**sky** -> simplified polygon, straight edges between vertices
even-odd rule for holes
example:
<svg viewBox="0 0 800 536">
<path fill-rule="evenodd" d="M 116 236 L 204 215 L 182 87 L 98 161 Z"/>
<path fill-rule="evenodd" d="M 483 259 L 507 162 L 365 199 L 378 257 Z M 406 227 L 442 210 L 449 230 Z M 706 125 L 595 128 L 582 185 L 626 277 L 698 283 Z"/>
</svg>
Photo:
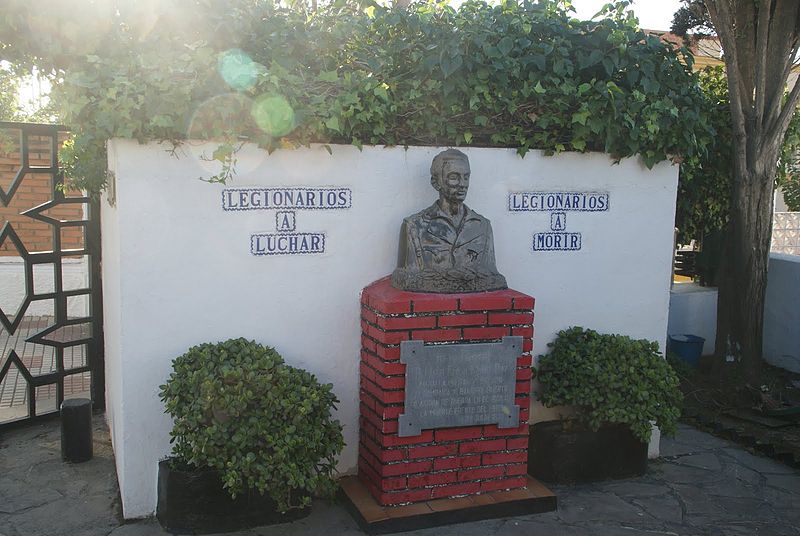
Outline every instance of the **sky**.
<svg viewBox="0 0 800 536">
<path fill-rule="evenodd" d="M 673 15 L 681 5 L 680 0 L 634 0 L 632 8 L 639 19 L 641 28 L 655 30 L 669 30 L 672 20 Z M 588 19 L 598 12 L 603 5 L 610 0 L 572 0 L 572 5 L 577 10 L 577 18 Z"/>
</svg>

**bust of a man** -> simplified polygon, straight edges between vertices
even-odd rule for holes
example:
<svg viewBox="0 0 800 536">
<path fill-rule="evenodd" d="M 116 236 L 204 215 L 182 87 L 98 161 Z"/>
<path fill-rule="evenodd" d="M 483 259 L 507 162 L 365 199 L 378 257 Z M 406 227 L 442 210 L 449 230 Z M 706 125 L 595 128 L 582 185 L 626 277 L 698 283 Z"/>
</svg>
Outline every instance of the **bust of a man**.
<svg viewBox="0 0 800 536">
<path fill-rule="evenodd" d="M 470 168 L 467 156 L 459 150 L 449 149 L 435 156 L 431 166 L 431 184 L 440 197 L 429 207 L 404 219 L 401 228 L 399 244 L 398 264 L 392 275 L 392 285 L 398 289 L 417 292 L 450 293 L 489 291 L 507 288 L 506 280 L 496 269 L 492 230 L 490 221 L 467 207 L 464 203 L 469 186 Z"/>
</svg>

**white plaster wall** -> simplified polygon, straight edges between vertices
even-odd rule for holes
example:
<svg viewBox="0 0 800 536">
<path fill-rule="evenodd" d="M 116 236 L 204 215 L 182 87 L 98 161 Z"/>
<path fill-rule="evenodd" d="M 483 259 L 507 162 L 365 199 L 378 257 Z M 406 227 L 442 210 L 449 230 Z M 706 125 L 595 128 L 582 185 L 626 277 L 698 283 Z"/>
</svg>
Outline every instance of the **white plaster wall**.
<svg viewBox="0 0 800 536">
<path fill-rule="evenodd" d="M 113 414 L 115 444 L 125 518 L 151 515 L 156 506 L 156 461 L 168 453 L 170 423 L 158 398 L 158 387 L 169 375 L 171 360 L 193 344 L 242 336 L 275 346 L 289 364 L 312 370 L 323 382 L 331 382 L 341 401 L 338 417 L 344 425 L 347 445 L 340 459 L 340 470 L 351 471 L 356 467 L 359 333 L 359 292 L 365 285 L 392 272 L 396 261 L 397 239 L 402 218 L 429 205 L 437 197 L 429 184 L 429 165 L 438 148 L 389 148 L 334 146 L 332 156 L 322 147 L 278 151 L 270 155 L 247 145 L 239 155 L 240 173 L 227 187 L 268 186 L 336 186 L 352 188 L 352 209 L 297 211 L 297 232 L 326 232 L 326 254 L 256 257 L 248 251 L 252 232 L 275 232 L 275 211 L 224 212 L 221 207 L 221 186 L 202 183 L 196 177 L 210 175 L 207 165 L 195 156 L 214 147 L 188 144 L 175 159 L 163 146 L 116 139 L 110 143 L 110 164 L 116 173 L 116 207 L 103 206 L 104 274 L 109 411 Z M 665 162 L 648 171 L 637 158 L 615 164 L 603 154 L 545 156 L 535 151 L 520 159 L 513 150 L 467 148 L 473 173 L 467 205 L 492 220 L 498 266 L 512 288 L 536 296 L 535 353 L 543 353 L 558 330 L 577 325 L 666 343 L 677 168 Z M 509 213 L 508 193 L 519 191 L 600 191 L 610 193 L 609 212 L 567 212 L 567 232 L 582 232 L 582 250 L 574 252 L 532 252 L 532 234 L 550 230 L 550 213 Z"/>
<path fill-rule="evenodd" d="M 670 295 L 670 301 L 668 331 L 668 335 L 691 334 L 705 338 L 703 349 L 703 355 L 714 355 L 715 346 L 718 292 L 716 288 L 700 286 L 698 283 L 676 283 L 672 288 Z"/>
<path fill-rule="evenodd" d="M 770 256 L 764 315 L 763 356 L 767 362 L 794 372 L 800 373 L 800 256 L 775 253 L 771 253 Z"/>
<path fill-rule="evenodd" d="M 104 353 L 106 390 L 106 417 L 115 454 L 118 482 L 120 489 L 129 489 L 128 477 L 131 473 L 127 468 L 126 443 L 124 433 L 134 427 L 126 427 L 126 422 L 122 419 L 125 403 L 123 395 L 136 396 L 136 389 L 124 391 L 122 381 L 122 364 L 121 351 L 123 343 L 121 321 L 122 309 L 120 281 L 121 272 L 120 253 L 122 242 L 120 235 L 120 216 L 125 212 L 109 205 L 108 199 L 104 196 L 100 205 L 102 268 Z M 113 191 L 116 159 L 116 145 L 108 144 L 110 180 L 109 191 Z M 128 365 L 129 369 L 135 369 L 135 362 Z M 133 420 L 130 415 L 128 421 Z M 131 206 L 124 209 L 130 210 Z"/>
</svg>

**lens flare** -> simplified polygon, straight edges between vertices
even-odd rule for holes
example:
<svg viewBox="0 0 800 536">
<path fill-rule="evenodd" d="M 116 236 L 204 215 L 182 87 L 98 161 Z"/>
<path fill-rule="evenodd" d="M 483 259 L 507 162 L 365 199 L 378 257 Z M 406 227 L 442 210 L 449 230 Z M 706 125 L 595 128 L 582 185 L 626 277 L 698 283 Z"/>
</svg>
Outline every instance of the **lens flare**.
<svg viewBox="0 0 800 536">
<path fill-rule="evenodd" d="M 250 98 L 238 93 L 229 93 L 210 98 L 199 105 L 193 115 L 187 129 L 187 140 L 183 146 L 184 150 L 194 157 L 200 168 L 209 174 L 220 173 L 220 164 L 211 157 L 218 146 L 218 142 L 242 139 L 258 130 L 250 113 L 254 102 Z M 257 168 L 266 158 L 266 152 L 254 150 L 248 146 L 244 146 L 237 154 L 236 175 L 243 176 Z"/>
<path fill-rule="evenodd" d="M 220 75 L 227 84 L 232 88 L 239 91 L 248 90 L 255 86 L 259 76 L 267 71 L 264 66 L 258 63 L 253 61 L 248 54 L 239 49 L 230 49 L 220 54 L 218 61 L 218 70 Z"/>
<path fill-rule="evenodd" d="M 256 130 L 250 115 L 252 100 L 245 96 L 237 93 L 229 93 L 210 98 L 197 107 L 188 126 L 187 133 L 187 138 L 200 140 L 209 139 L 217 139 L 221 137 L 235 138 L 246 135 Z"/>
<path fill-rule="evenodd" d="M 280 137 L 285 135 L 293 130 L 295 123 L 295 114 L 293 109 L 289 102 L 282 96 L 276 95 L 262 95 L 255 100 L 252 107 L 251 114 L 260 129 L 271 136 L 276 137 Z"/>
</svg>

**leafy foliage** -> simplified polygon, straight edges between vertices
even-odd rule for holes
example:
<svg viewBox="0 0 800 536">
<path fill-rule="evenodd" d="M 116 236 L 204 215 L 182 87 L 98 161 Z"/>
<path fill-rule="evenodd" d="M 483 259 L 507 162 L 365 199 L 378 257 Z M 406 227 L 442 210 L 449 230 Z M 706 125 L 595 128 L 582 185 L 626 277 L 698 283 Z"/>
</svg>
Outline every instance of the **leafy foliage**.
<svg viewBox="0 0 800 536">
<path fill-rule="evenodd" d="M 32 99 L 31 102 L 20 102 L 20 90 L 26 77 L 30 83 L 38 77 L 38 73 L 23 72 L 19 69 L 15 69 L 9 64 L 0 63 L 0 120 L 5 121 L 52 123 L 57 122 L 54 103 L 47 97 L 42 103 Z"/>
<path fill-rule="evenodd" d="M 701 240 L 711 233 L 724 229 L 729 219 L 731 196 L 731 181 L 732 167 L 731 150 L 732 140 L 727 82 L 723 67 L 709 67 L 699 72 L 699 82 L 708 99 L 705 113 L 716 134 L 706 153 L 694 155 L 688 158 L 681 164 L 676 211 L 676 226 L 678 230 L 678 243 L 688 244 L 692 239 Z"/>
<path fill-rule="evenodd" d="M 193 347 L 173 362 L 174 370 L 160 392 L 167 413 L 175 419 L 172 431 L 173 452 L 179 462 L 200 468 L 211 468 L 220 471 L 224 485 L 233 497 L 246 490 L 254 489 L 269 494 L 281 511 L 309 504 L 311 492 L 332 493 L 335 485 L 332 479 L 336 457 L 343 448 L 342 426 L 329 415 L 337 401 L 330 384 L 321 385 L 311 373 L 287 365 L 274 349 L 240 338 L 214 344 L 208 343 Z"/>
<path fill-rule="evenodd" d="M 0 65 L 0 120 L 9 121 L 14 120 L 18 111 L 18 105 L 16 96 L 19 84 L 17 78 L 7 69 Z"/>
<path fill-rule="evenodd" d="M 783 193 L 783 197 L 789 211 L 795 212 L 800 211 L 800 114 L 795 113 L 785 135 L 778 164 L 777 184 L 780 186 Z"/>
<path fill-rule="evenodd" d="M 800 174 L 794 175 L 783 184 L 783 190 L 784 200 L 786 203 L 789 211 L 800 212 Z"/>
<path fill-rule="evenodd" d="M 455 10 L 441 3 L 416 3 L 406 10 L 341 0 L 312 11 L 283 8 L 270 1 L 248 0 L 233 4 L 202 0 L 174 0 L 159 3 L 155 13 L 146 13 L 125 1 L 104 15 L 103 31 L 78 40 L 35 41 L 17 37 L 25 27 L 26 1 L 10 0 L 5 22 L 0 22 L 0 39 L 6 56 L 13 60 L 48 62 L 64 78 L 58 89 L 66 123 L 74 129 L 77 139 L 65 158 L 78 185 L 95 191 L 103 186 L 103 142 L 112 137 L 173 140 L 203 138 L 219 140 L 223 149 L 209 156 L 229 166 L 217 179 L 229 179 L 237 143 L 244 139 L 269 149 L 313 143 L 412 145 L 467 145 L 517 148 L 521 155 L 533 148 L 548 152 L 601 150 L 617 158 L 640 154 L 648 167 L 669 157 L 684 158 L 703 152 L 713 133 L 703 112 L 706 102 L 691 71 L 691 56 L 682 57 L 669 46 L 639 31 L 635 19 L 611 3 L 604 19 L 595 22 L 572 19 L 569 4 L 558 0 L 505 0 L 494 6 L 471 0 Z"/>
<path fill-rule="evenodd" d="M 695 36 L 702 35 L 710 35 L 714 34 L 714 29 L 709 17 L 708 12 L 703 0 L 682 0 L 680 8 L 675 12 L 671 27 L 671 32 L 680 36 L 685 36 L 690 33 Z"/>
<path fill-rule="evenodd" d="M 579 418 L 595 430 L 605 423 L 619 423 L 628 425 L 634 434 L 644 442 L 649 441 L 652 421 L 666 434 L 673 434 L 679 417 L 682 395 L 679 389 L 679 381 L 674 371 L 659 353 L 657 343 L 644 340 L 634 340 L 626 336 L 603 334 L 579 327 L 560 331 L 555 341 L 549 344 L 550 353 L 539 357 L 537 376 L 542 388 L 538 398 L 547 406 L 573 405 L 579 408 Z"/>
<path fill-rule="evenodd" d="M 708 236 L 723 233 L 730 217 L 730 206 L 732 195 L 733 158 L 732 153 L 733 143 L 730 114 L 730 105 L 726 76 L 723 67 L 708 67 L 699 72 L 699 84 L 707 98 L 705 114 L 716 135 L 704 154 L 696 154 L 684 160 L 681 166 L 676 211 L 676 226 L 678 230 L 678 242 L 685 244 L 694 239 L 702 241 Z M 794 114 L 783 142 L 780 159 L 777 164 L 776 183 L 783 186 L 785 192 L 791 192 L 799 177 L 798 154 L 800 150 L 800 115 Z M 711 261 L 712 265 L 716 266 L 716 261 Z"/>
</svg>

